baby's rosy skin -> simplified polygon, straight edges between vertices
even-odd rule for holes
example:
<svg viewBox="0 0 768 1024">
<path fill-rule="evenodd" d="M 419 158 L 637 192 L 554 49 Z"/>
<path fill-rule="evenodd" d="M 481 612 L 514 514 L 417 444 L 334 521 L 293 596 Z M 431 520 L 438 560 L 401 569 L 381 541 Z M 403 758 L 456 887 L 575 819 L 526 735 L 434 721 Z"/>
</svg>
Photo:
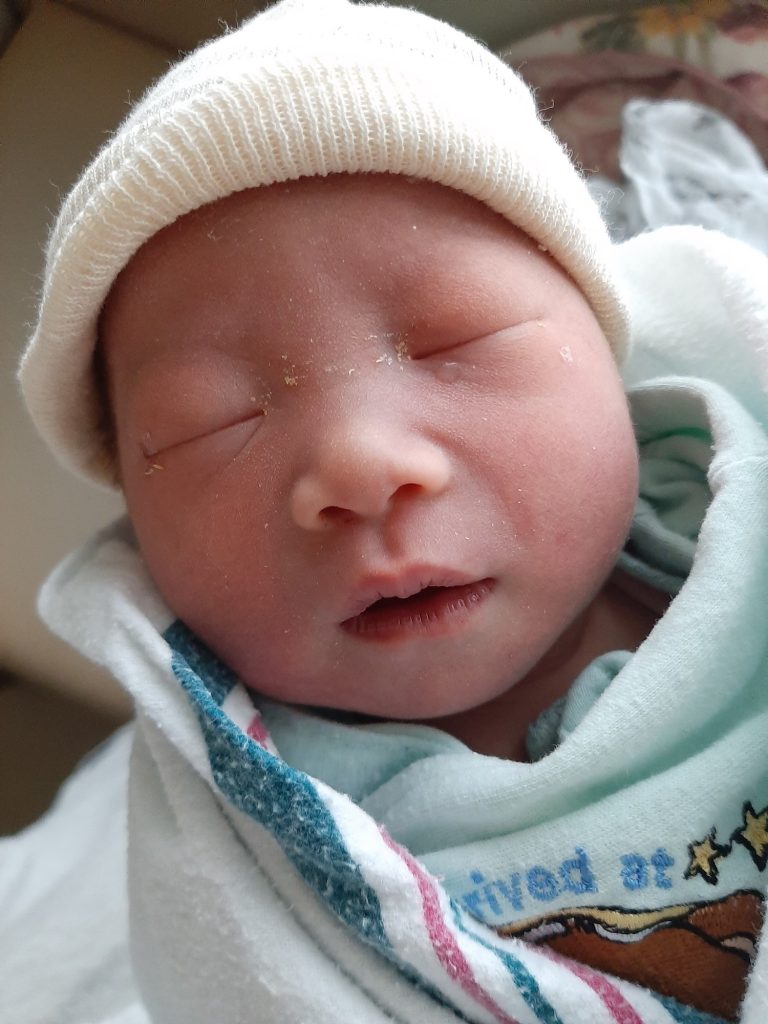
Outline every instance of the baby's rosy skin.
<svg viewBox="0 0 768 1024">
<path fill-rule="evenodd" d="M 583 295 L 563 270 L 532 241 L 479 201 L 434 183 L 387 175 L 335 175 L 241 192 L 185 216 L 150 240 L 121 274 L 104 309 L 101 332 L 117 430 L 122 486 L 145 559 L 166 602 L 250 687 L 279 700 L 414 721 L 457 714 L 497 700 L 551 653 L 604 586 L 629 528 L 637 487 L 637 456 L 627 405 L 610 349 Z M 447 600 L 355 617 L 382 593 L 405 595 L 430 583 L 476 584 L 449 592 Z"/>
</svg>

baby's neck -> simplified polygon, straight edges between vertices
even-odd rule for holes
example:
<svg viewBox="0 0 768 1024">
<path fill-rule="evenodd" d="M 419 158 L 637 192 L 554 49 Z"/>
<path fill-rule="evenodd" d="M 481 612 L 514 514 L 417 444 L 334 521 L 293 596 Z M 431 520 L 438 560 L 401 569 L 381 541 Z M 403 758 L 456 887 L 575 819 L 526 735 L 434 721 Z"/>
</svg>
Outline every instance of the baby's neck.
<svg viewBox="0 0 768 1024">
<path fill-rule="evenodd" d="M 540 662 L 517 684 L 490 702 L 457 714 L 424 722 L 452 735 L 477 752 L 511 760 L 528 761 L 526 738 L 529 725 L 552 703 L 567 692 L 578 675 L 597 657 L 612 650 L 635 650 L 646 638 L 669 602 L 669 597 L 633 580 L 618 569 L 588 607 L 566 631 Z"/>
</svg>

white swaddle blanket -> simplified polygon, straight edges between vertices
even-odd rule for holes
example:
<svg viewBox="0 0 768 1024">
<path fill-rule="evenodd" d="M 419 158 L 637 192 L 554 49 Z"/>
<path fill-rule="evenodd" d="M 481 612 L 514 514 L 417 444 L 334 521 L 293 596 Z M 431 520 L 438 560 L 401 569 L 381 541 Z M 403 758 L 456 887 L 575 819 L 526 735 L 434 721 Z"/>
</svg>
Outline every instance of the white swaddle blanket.
<svg viewBox="0 0 768 1024">
<path fill-rule="evenodd" d="M 652 101 L 634 98 L 623 109 L 619 164 L 623 177 L 621 186 L 597 174 L 587 181 L 592 195 L 600 204 L 614 241 L 624 241 L 644 231 L 674 224 L 690 224 L 718 230 L 768 253 L 768 171 L 755 145 L 734 123 L 714 109 L 686 100 Z"/>
<path fill-rule="evenodd" d="M 247 1022 L 436 1022 L 464 1020 L 486 1024 L 698 1024 L 713 1018 L 533 945 L 501 936 L 448 896 L 440 881 L 350 798 L 282 762 L 246 690 L 221 666 L 209 659 L 159 599 L 140 558 L 127 522 L 106 531 L 60 567 L 43 590 L 41 612 L 54 630 L 115 673 L 136 701 L 126 832 L 120 777 L 126 765 L 128 737 L 124 735 L 71 782 L 51 816 L 0 850 L 0 897 L 9 908 L 0 952 L 16 948 L 13 972 L 2 969 L 7 1024 L 198 1024 Z M 694 229 L 670 229 L 626 244 L 621 257 L 632 282 L 634 334 L 643 344 L 626 372 L 633 384 L 660 370 L 714 377 L 735 388 L 749 410 L 764 420 L 768 379 L 768 260 L 744 246 Z M 741 1017 L 742 1024 L 762 1024 L 768 1014 L 768 942 L 761 943 Z M 55 873 L 67 820 L 84 828 L 69 870 Z M 55 878 L 58 892 L 57 906 L 45 905 L 45 878 Z M 21 881 L 30 869 L 38 873 L 25 898 Z M 128 842 L 127 906 L 123 834 Z M 90 799 L 89 814 L 72 815 Z M 105 792 L 100 771 L 113 787 Z"/>
</svg>

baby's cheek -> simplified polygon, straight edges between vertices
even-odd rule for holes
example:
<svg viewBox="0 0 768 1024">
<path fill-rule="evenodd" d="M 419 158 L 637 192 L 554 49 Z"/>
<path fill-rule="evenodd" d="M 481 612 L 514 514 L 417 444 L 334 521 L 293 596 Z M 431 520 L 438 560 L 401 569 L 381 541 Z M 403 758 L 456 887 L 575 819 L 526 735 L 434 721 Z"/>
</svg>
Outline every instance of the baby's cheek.
<svg viewBox="0 0 768 1024">
<path fill-rule="evenodd" d="M 526 541 L 537 550 L 541 574 L 580 591 L 590 592 L 612 569 L 629 531 L 637 494 L 637 452 L 629 419 L 620 416 L 592 431 L 563 431 L 548 444 L 542 436 L 542 454 L 527 486 L 530 497 L 523 520 L 527 533 Z"/>
<path fill-rule="evenodd" d="M 584 467 L 584 481 L 580 492 L 581 504 L 574 518 L 570 543 L 579 553 L 585 564 L 585 572 L 590 570 L 599 578 L 600 574 L 610 572 L 627 538 L 636 504 L 638 480 L 637 454 L 631 430 L 626 432 L 617 424 L 614 431 L 595 441 L 592 460 Z"/>
<path fill-rule="evenodd" d="M 629 415 L 622 411 L 607 427 L 597 434 L 595 443 L 596 485 L 597 496 L 603 496 L 605 513 L 612 518 L 625 522 L 628 529 L 637 498 L 639 478 L 639 458 L 636 441 Z"/>
</svg>

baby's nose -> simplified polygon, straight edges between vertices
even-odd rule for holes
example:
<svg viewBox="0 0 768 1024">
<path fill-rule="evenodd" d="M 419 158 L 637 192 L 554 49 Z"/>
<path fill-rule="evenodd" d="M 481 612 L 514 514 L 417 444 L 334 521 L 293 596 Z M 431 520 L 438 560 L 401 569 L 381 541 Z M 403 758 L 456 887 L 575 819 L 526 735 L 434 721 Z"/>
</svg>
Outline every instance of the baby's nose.
<svg viewBox="0 0 768 1024">
<path fill-rule="evenodd" d="M 325 437 L 314 443 L 311 465 L 295 480 L 290 499 L 291 513 L 295 522 L 304 529 L 316 531 L 325 530 L 336 524 L 368 519 L 381 519 L 388 511 L 392 502 L 407 496 L 436 495 L 448 485 L 451 473 L 450 461 L 446 453 L 429 439 L 403 431 L 369 424 L 364 427 Z"/>
</svg>

